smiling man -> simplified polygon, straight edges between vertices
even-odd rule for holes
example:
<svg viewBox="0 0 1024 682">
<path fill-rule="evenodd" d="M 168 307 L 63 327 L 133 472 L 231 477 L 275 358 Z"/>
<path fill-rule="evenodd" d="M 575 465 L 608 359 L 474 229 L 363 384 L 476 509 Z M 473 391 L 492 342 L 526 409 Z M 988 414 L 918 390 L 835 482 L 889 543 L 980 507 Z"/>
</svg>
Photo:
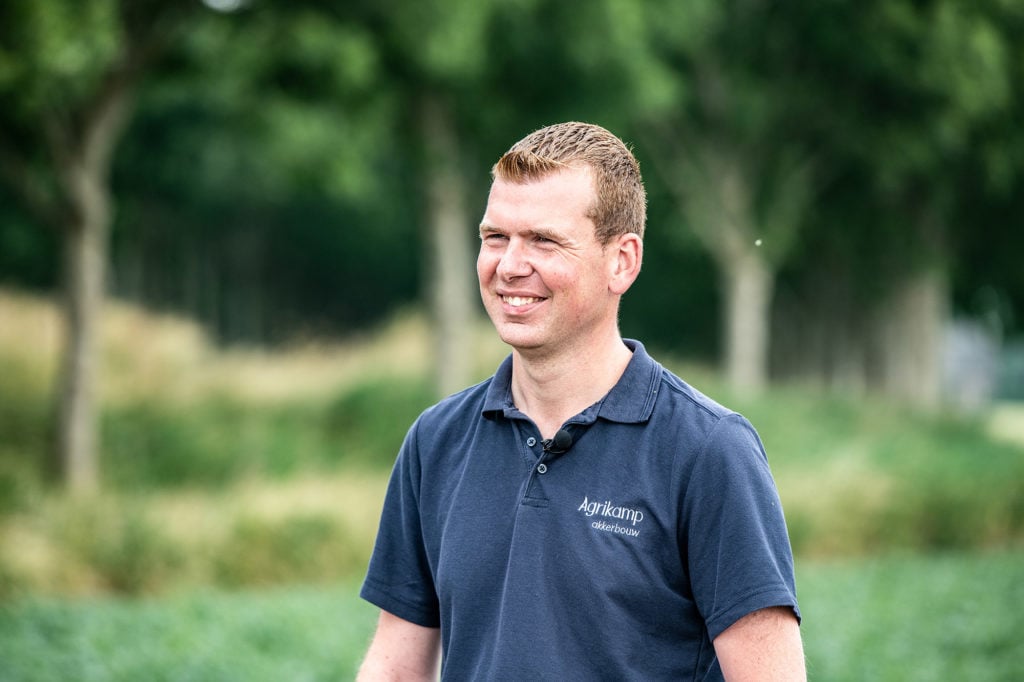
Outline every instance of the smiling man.
<svg viewBox="0 0 1024 682">
<path fill-rule="evenodd" d="M 641 271 L 647 200 L 636 160 L 622 141 L 600 126 L 573 122 L 546 127 L 517 142 L 498 162 L 481 227 L 477 269 L 482 300 L 499 336 L 513 350 L 491 379 L 448 398 L 424 412 L 408 432 L 396 462 L 362 596 L 382 609 L 378 628 L 359 674 L 362 681 L 435 679 L 456 680 L 789 680 L 805 678 L 791 553 L 781 508 L 761 442 L 747 420 L 709 399 L 649 357 L 641 343 L 621 337 L 618 327 L 619 302 Z"/>
</svg>

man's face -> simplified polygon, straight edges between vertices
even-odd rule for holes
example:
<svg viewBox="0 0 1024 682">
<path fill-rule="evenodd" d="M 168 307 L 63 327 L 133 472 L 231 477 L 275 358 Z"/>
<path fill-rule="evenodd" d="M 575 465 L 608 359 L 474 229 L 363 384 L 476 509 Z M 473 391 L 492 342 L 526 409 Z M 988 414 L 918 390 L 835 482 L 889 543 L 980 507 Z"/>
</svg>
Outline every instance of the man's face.
<svg viewBox="0 0 1024 682">
<path fill-rule="evenodd" d="M 615 248 L 604 249 L 596 239 L 594 224 L 586 215 L 595 200 L 591 172 L 584 168 L 571 168 L 528 183 L 519 184 L 499 179 L 493 183 L 480 229 L 482 241 L 477 263 L 477 271 L 484 305 L 502 340 L 522 352 L 537 350 L 549 352 L 569 349 L 576 352 L 585 348 L 596 333 L 616 324 L 617 298 L 609 289 L 609 280 L 614 270 Z"/>
</svg>

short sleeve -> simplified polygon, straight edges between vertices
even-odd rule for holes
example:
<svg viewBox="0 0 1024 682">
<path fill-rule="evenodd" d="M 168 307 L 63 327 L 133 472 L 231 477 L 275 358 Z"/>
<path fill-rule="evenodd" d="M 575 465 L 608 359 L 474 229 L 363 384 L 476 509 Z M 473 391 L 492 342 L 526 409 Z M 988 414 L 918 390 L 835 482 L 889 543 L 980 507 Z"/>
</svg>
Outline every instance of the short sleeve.
<svg viewBox="0 0 1024 682">
<path fill-rule="evenodd" d="M 709 433 L 703 447 L 695 459 L 685 495 L 682 541 L 694 597 L 712 640 L 740 618 L 759 609 L 775 606 L 790 606 L 799 620 L 800 616 L 796 598 L 792 555 L 781 504 L 762 443 L 750 423 L 740 415 L 732 414 L 721 419 Z"/>
<path fill-rule="evenodd" d="M 363 599 L 403 619 L 425 627 L 439 627 L 440 621 L 438 599 L 423 540 L 419 501 L 420 482 L 417 440 L 417 421 L 407 434 L 392 472 L 387 491 L 375 546 L 360 594 Z"/>
</svg>

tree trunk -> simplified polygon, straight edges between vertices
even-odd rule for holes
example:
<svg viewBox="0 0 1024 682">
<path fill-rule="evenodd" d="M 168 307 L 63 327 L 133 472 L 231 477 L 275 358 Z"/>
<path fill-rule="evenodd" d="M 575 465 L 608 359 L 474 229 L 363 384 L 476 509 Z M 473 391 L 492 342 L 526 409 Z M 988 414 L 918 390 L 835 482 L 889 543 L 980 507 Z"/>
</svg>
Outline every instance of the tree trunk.
<svg viewBox="0 0 1024 682">
<path fill-rule="evenodd" d="M 867 374 L 870 325 L 863 323 L 866 312 L 857 303 L 853 285 L 840 266 L 833 262 L 818 262 L 815 267 L 815 273 L 797 292 L 792 289 L 780 293 L 773 308 L 772 349 L 772 365 L 783 379 L 816 384 L 834 393 L 861 396 L 868 390 Z"/>
<path fill-rule="evenodd" d="M 64 245 L 65 288 L 64 292 L 65 344 L 61 384 L 58 430 L 58 453 L 63 479 L 73 493 L 90 493 L 99 486 L 98 442 L 98 394 L 100 355 L 99 349 L 110 214 L 110 202 L 104 178 L 81 163 L 73 163 L 65 171 L 70 197 L 75 210 L 74 222 L 66 229 Z"/>
<path fill-rule="evenodd" d="M 902 402 L 924 409 L 936 409 L 941 402 L 943 334 L 948 317 L 949 285 L 944 273 L 939 268 L 929 268 L 909 275 L 895 287 L 880 311 L 877 327 L 878 383 L 884 393 Z"/>
<path fill-rule="evenodd" d="M 774 274 L 765 260 L 755 253 L 747 253 L 721 264 L 724 279 L 725 303 L 724 329 L 726 374 L 730 386 L 736 391 L 749 394 L 757 394 L 765 388 L 767 381 L 768 354 L 772 296 L 774 287 Z"/>
<path fill-rule="evenodd" d="M 753 395 L 762 391 L 766 385 L 772 297 L 774 285 L 774 270 L 761 247 L 755 215 L 753 192 L 740 159 L 725 149 L 708 142 L 702 151 L 703 170 L 689 173 L 690 196 L 688 212 L 695 232 L 713 256 L 723 280 L 725 306 L 723 324 L 725 374 L 731 388 L 738 393 Z"/>
<path fill-rule="evenodd" d="M 459 164 L 459 152 L 457 136 L 450 113 L 436 97 L 426 97 L 421 108 L 421 129 L 426 152 L 423 173 L 426 186 L 426 219 L 430 247 L 428 268 L 431 316 L 434 330 L 435 384 L 438 395 L 445 396 L 465 387 L 471 379 L 472 363 L 471 333 L 473 319 L 474 291 L 473 259 L 469 244 L 469 233 L 472 222 L 466 207 L 466 182 Z"/>
<path fill-rule="evenodd" d="M 109 234 L 112 215 L 109 176 L 112 153 L 126 125 L 133 92 L 132 81 L 114 72 L 76 131 L 60 127 L 56 120 L 49 122 L 51 149 L 70 211 L 70 219 L 63 231 L 65 344 L 60 386 L 57 443 L 57 457 L 64 483 L 75 494 L 88 494 L 98 489 L 100 474 L 99 459 L 100 445 L 99 422 L 100 342 Z"/>
</svg>

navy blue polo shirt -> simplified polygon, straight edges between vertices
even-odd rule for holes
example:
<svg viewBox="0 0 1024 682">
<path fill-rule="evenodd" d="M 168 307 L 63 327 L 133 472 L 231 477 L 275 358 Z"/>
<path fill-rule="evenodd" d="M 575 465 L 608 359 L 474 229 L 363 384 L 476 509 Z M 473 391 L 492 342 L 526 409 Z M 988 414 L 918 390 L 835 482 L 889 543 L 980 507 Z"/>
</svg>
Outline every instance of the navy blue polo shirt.
<svg viewBox="0 0 1024 682">
<path fill-rule="evenodd" d="M 601 680 L 720 679 L 712 640 L 740 617 L 760 608 L 783 605 L 797 610 L 791 552 L 781 507 L 761 442 L 748 420 L 707 398 L 654 361 L 637 341 L 626 342 L 634 354 L 618 384 L 602 399 L 565 423 L 573 442 L 564 454 L 547 453 L 536 425 L 512 404 L 510 357 L 491 378 L 427 409 L 409 430 L 394 468 L 362 597 L 389 612 L 419 625 L 441 628 L 444 680 Z"/>
</svg>

